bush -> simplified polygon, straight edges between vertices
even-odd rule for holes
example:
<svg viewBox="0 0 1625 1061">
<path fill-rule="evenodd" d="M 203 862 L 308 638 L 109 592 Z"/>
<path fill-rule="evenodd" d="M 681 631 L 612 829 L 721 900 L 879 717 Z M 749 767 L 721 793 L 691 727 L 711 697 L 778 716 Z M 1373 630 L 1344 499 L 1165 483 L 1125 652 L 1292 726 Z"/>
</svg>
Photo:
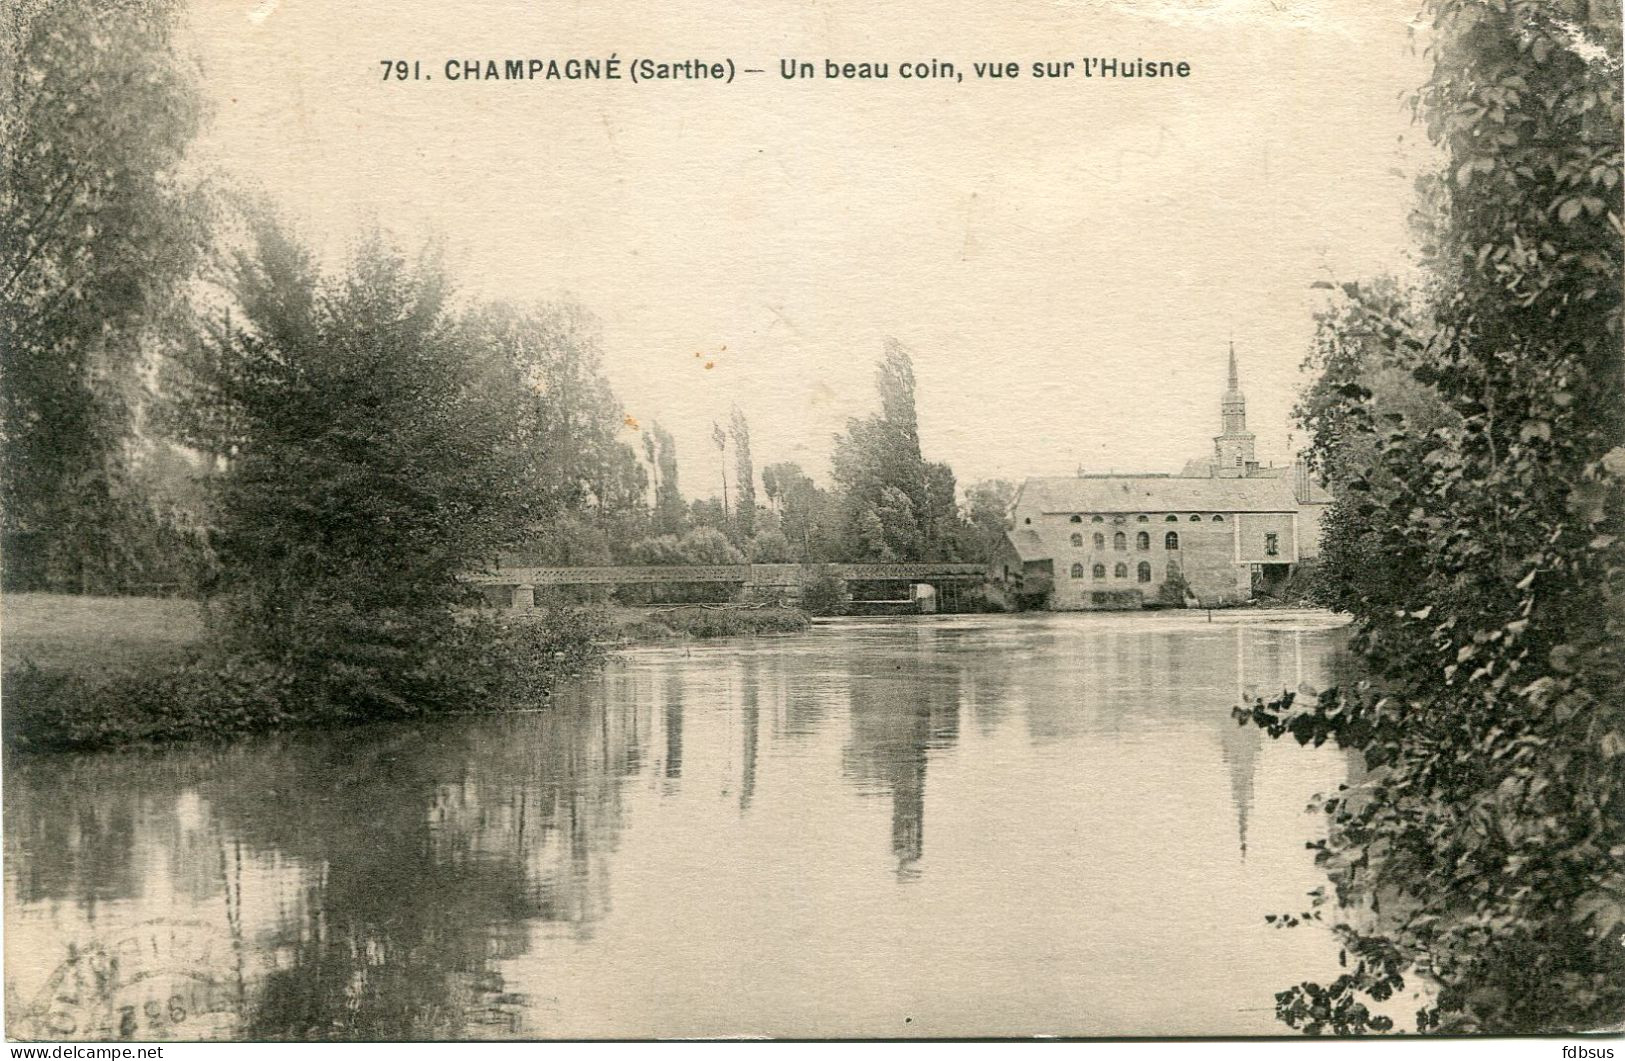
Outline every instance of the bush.
<svg viewBox="0 0 1625 1061">
<path fill-rule="evenodd" d="M 6 708 L 4 716 L 6 746 L 21 750 L 86 749 L 163 743 L 202 737 L 221 737 L 264 731 L 304 721 L 312 705 L 298 709 L 291 674 L 270 664 L 237 655 L 206 654 L 190 657 L 180 664 L 139 664 L 109 673 L 46 671 L 28 662 L 4 674 Z"/>
<path fill-rule="evenodd" d="M 834 616 L 844 614 L 846 607 L 846 586 L 842 580 L 826 570 L 821 570 L 815 577 L 803 586 L 802 603 L 807 612 L 815 616 Z"/>
<path fill-rule="evenodd" d="M 1157 606 L 1165 608 L 1186 608 L 1186 597 L 1189 592 L 1188 585 L 1184 579 L 1182 573 L 1176 570 L 1170 570 L 1158 589 L 1155 599 Z"/>
<path fill-rule="evenodd" d="M 28 661 L 4 674 L 6 746 L 26 750 L 88 749 L 153 745 L 192 739 L 219 739 L 285 728 L 474 711 L 497 711 L 539 704 L 558 683 L 601 665 L 611 632 L 602 609 L 557 606 L 513 619 L 475 613 L 441 634 L 438 646 L 405 662 L 390 639 L 410 647 L 419 643 L 412 628 L 391 631 L 387 625 L 350 616 L 351 631 L 323 657 L 305 656 L 295 665 L 225 648 L 213 648 L 182 659 L 143 661 L 105 672 L 71 672 L 41 669 Z"/>
</svg>

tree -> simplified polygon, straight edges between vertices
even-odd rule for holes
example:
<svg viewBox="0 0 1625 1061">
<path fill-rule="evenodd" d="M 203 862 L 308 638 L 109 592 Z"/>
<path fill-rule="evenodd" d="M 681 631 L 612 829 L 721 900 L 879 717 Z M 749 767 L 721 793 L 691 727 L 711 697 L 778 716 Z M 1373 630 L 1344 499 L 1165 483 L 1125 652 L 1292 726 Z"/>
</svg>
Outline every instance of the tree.
<svg viewBox="0 0 1625 1061">
<path fill-rule="evenodd" d="M 724 525 L 727 521 L 730 507 L 726 463 L 726 455 L 727 435 L 721 425 L 713 421 L 712 430 L 712 440 L 718 451 L 721 471 L 722 499 L 722 512 Z"/>
<path fill-rule="evenodd" d="M 780 462 L 763 468 L 764 486 L 770 479 L 773 484 L 772 498 L 779 513 L 780 528 L 791 545 L 797 558 L 803 561 L 840 559 L 839 533 L 836 500 L 820 487 L 794 462 Z"/>
<path fill-rule="evenodd" d="M 696 565 L 711 565 L 715 564 L 734 565 L 746 562 L 743 553 L 730 542 L 722 531 L 711 527 L 699 527 L 682 536 L 679 542 L 679 549 L 684 563 Z"/>
<path fill-rule="evenodd" d="M 932 462 L 925 466 L 925 508 L 923 514 L 924 559 L 935 561 L 957 561 L 960 557 L 959 544 L 961 525 L 956 497 L 956 481 L 952 470 L 946 463 Z"/>
<path fill-rule="evenodd" d="M 583 512 L 603 536 L 626 540 L 644 532 L 648 475 L 632 447 L 621 440 L 626 417 L 603 372 L 601 326 L 579 303 L 541 303 L 523 307 L 501 304 L 478 307 L 467 317 L 468 342 L 504 359 L 517 378 L 502 387 L 519 387 L 529 395 L 521 430 L 532 455 L 533 479 L 512 483 L 509 489 L 534 491 L 534 521 L 529 536 L 531 551 L 547 556 L 550 539 L 579 535 L 579 526 L 566 531 L 562 524 Z M 580 551 L 560 548 L 555 553 Z"/>
<path fill-rule="evenodd" d="M 513 486 L 539 473 L 527 436 L 532 405 L 505 351 L 470 340 L 479 334 L 449 312 L 450 287 L 433 257 L 413 265 L 375 234 L 360 245 L 342 276 L 322 277 L 303 250 L 270 220 L 261 218 L 252 247 L 237 257 L 239 314 L 217 377 L 199 383 L 198 395 L 231 410 L 235 434 L 229 471 L 216 479 L 221 601 L 233 641 L 246 651 L 288 666 L 310 701 L 363 717 L 410 714 L 454 701 L 479 652 L 456 613 L 469 594 L 458 578 L 519 538 L 535 512 L 535 500 Z"/>
<path fill-rule="evenodd" d="M 655 494 L 653 516 L 654 529 L 660 535 L 674 535 L 683 531 L 686 521 L 686 507 L 679 488 L 678 471 L 674 440 L 668 431 L 657 422 L 651 421 L 649 430 L 643 434 L 644 451 L 649 464 L 654 470 Z"/>
<path fill-rule="evenodd" d="M 1378 388 L 1357 379 L 1328 378 L 1316 457 L 1343 482 L 1353 518 L 1370 520 L 1369 556 L 1405 576 L 1370 580 L 1367 563 L 1331 564 L 1369 678 L 1319 694 L 1248 705 L 1238 716 L 1307 744 L 1333 740 L 1362 754 L 1370 776 L 1323 801 L 1329 833 L 1315 845 L 1338 902 L 1345 969 L 1330 984 L 1302 983 L 1277 995 L 1280 1018 L 1311 1033 L 1386 1030 L 1392 1022 L 1367 1004 L 1388 1000 L 1413 976 L 1431 985 L 1430 1000 L 1415 1016 L 1419 1031 L 1547 1034 L 1615 1025 L 1625 1010 L 1625 670 L 1625 371 L 1621 355 L 1621 51 L 1617 8 L 1483 0 L 1428 0 L 1434 70 L 1414 102 L 1448 168 L 1430 189 L 1437 203 L 1424 260 L 1430 278 L 1423 311 L 1351 284 L 1344 338 L 1380 349 L 1360 361 L 1403 368 L 1449 412 L 1435 421 L 1380 399 Z M 1335 909 L 1317 899 L 1316 918 Z"/>
<path fill-rule="evenodd" d="M 930 540 L 927 513 L 933 511 L 927 493 L 927 468 L 920 451 L 915 404 L 915 381 L 912 362 L 906 350 L 895 339 L 888 339 L 875 376 L 881 412 L 863 419 L 849 419 L 845 435 L 837 436 L 832 461 L 834 476 L 844 501 L 844 545 L 851 559 L 916 561 L 924 558 Z"/>
<path fill-rule="evenodd" d="M 984 561 L 990 560 L 1003 543 L 1006 531 L 1011 528 L 1010 515 L 1015 499 L 1016 487 L 1006 480 L 994 479 L 973 484 L 965 490 L 964 512 L 971 554 Z"/>
<path fill-rule="evenodd" d="M 751 563 L 793 563 L 797 558 L 797 553 L 782 531 L 776 528 L 763 528 L 750 541 L 747 556 Z"/>
<path fill-rule="evenodd" d="M 18 4 L 7 18 L 0 122 L 0 497 L 9 583 L 85 591 L 114 589 L 149 560 L 133 546 L 153 517 L 130 478 L 130 463 L 141 424 L 143 371 L 191 329 L 185 288 L 200 268 L 206 215 L 201 194 L 181 176 L 182 163 L 203 118 L 194 72 L 176 51 L 173 6 L 165 2 L 104 4 L 81 0 L 44 0 Z"/>
<path fill-rule="evenodd" d="M 732 408 L 730 429 L 729 433 L 734 447 L 737 491 L 736 511 L 737 539 L 742 542 L 748 542 L 755 534 L 756 503 L 755 498 L 755 474 L 751 454 L 749 425 L 744 415 L 737 405 Z"/>
</svg>

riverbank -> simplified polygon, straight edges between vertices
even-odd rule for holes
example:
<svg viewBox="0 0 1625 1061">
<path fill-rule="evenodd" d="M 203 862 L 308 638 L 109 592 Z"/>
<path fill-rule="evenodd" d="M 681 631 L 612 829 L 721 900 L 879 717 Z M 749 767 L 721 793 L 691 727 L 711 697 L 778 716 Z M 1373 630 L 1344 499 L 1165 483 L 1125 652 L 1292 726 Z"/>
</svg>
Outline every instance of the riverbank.
<svg viewBox="0 0 1625 1061">
<path fill-rule="evenodd" d="M 7 748 L 18 750 L 120 748 L 207 738 L 222 739 L 270 730 L 356 723 L 340 705 L 322 705 L 294 676 L 269 662 L 248 658 L 210 643 L 201 605 L 182 598 L 91 597 L 49 594 L 11 594 L 0 601 L 0 658 L 3 662 L 4 732 Z M 547 697 L 557 682 L 592 670 L 613 646 L 797 632 L 811 625 L 807 613 L 783 607 L 737 608 L 689 606 L 660 608 L 569 609 L 483 616 L 500 648 L 494 672 L 516 664 L 519 676 L 497 673 L 484 685 L 493 695 L 481 703 L 502 704 L 516 694 L 528 703 Z"/>
</svg>

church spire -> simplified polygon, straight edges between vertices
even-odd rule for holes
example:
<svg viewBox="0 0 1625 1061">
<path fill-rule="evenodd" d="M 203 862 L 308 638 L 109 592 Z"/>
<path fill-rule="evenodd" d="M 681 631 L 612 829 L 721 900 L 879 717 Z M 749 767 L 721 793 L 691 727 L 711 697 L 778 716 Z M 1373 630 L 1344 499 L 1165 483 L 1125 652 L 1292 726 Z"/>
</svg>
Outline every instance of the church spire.
<svg viewBox="0 0 1625 1061">
<path fill-rule="evenodd" d="M 1233 340 L 1229 343 L 1227 388 L 1221 398 L 1221 433 L 1215 437 L 1215 474 L 1221 477 L 1246 477 L 1256 466 L 1254 451 L 1254 436 L 1247 432 L 1245 421 L 1245 398 L 1240 389 L 1238 365 Z"/>
</svg>

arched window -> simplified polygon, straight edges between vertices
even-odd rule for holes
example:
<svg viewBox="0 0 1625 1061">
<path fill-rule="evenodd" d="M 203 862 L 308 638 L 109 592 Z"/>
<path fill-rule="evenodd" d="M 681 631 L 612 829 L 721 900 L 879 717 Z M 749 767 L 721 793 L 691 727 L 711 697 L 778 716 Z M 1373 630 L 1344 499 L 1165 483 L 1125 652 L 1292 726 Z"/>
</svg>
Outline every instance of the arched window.
<svg viewBox="0 0 1625 1061">
<path fill-rule="evenodd" d="M 1215 514 L 1211 516 L 1211 522 L 1224 522 L 1224 518 L 1222 514 Z"/>
<path fill-rule="evenodd" d="M 1084 576 L 1084 569 L 1083 565 L 1079 563 L 1071 565 L 1070 574 L 1073 579 L 1082 579 Z"/>
<path fill-rule="evenodd" d="M 1272 532 L 1265 534 L 1265 551 L 1267 555 L 1274 556 L 1278 555 L 1279 551 L 1279 546 L 1278 535 Z"/>
<path fill-rule="evenodd" d="M 1031 522 L 1031 518 L 1024 518 L 1023 522 L 1026 525 L 1030 525 L 1032 521 Z"/>
<path fill-rule="evenodd" d="M 1127 547 L 1127 540 L 1125 532 L 1116 532 L 1113 537 L 1113 549 L 1119 551 L 1126 551 Z"/>
<path fill-rule="evenodd" d="M 1189 518 L 1189 522 L 1201 522 L 1201 515 L 1193 513 Z"/>
<path fill-rule="evenodd" d="M 1105 548 L 1105 541 L 1104 534 L 1098 532 L 1093 535 L 1093 544 L 1095 549 L 1102 550 Z"/>
<path fill-rule="evenodd" d="M 1119 578 L 1128 578 L 1128 567 L 1126 563 L 1117 563 L 1114 568 L 1114 577 Z"/>
<path fill-rule="evenodd" d="M 1070 523 L 1081 523 L 1082 519 L 1081 515 L 1075 514 L 1070 517 Z"/>
<path fill-rule="evenodd" d="M 1078 533 L 1075 533 L 1070 536 L 1070 542 L 1073 547 L 1080 548 L 1083 546 L 1083 539 L 1082 535 Z"/>
<path fill-rule="evenodd" d="M 1145 523 L 1149 521 L 1149 516 L 1142 514 L 1137 517 L 1137 522 L 1141 523 Z"/>
<path fill-rule="evenodd" d="M 1093 565 L 1093 578 L 1098 579 L 1104 579 L 1106 576 L 1106 568 L 1104 564 L 1097 564 Z"/>
<path fill-rule="evenodd" d="M 1165 550 L 1174 551 L 1180 549 L 1178 532 L 1169 531 L 1165 536 Z"/>
<path fill-rule="evenodd" d="M 1137 581 L 1141 583 L 1150 583 L 1152 576 L 1152 572 L 1151 565 L 1147 562 L 1141 561 L 1137 567 Z"/>
<path fill-rule="evenodd" d="M 1178 522 L 1178 515 L 1170 514 L 1165 517 L 1165 522 Z"/>
<path fill-rule="evenodd" d="M 1136 546 L 1138 550 L 1144 551 L 1150 549 L 1150 536 L 1148 532 L 1144 531 L 1139 531 L 1136 537 Z"/>
<path fill-rule="evenodd" d="M 1091 523 L 1101 523 L 1104 521 L 1102 516 L 1096 515 L 1092 517 Z"/>
</svg>

